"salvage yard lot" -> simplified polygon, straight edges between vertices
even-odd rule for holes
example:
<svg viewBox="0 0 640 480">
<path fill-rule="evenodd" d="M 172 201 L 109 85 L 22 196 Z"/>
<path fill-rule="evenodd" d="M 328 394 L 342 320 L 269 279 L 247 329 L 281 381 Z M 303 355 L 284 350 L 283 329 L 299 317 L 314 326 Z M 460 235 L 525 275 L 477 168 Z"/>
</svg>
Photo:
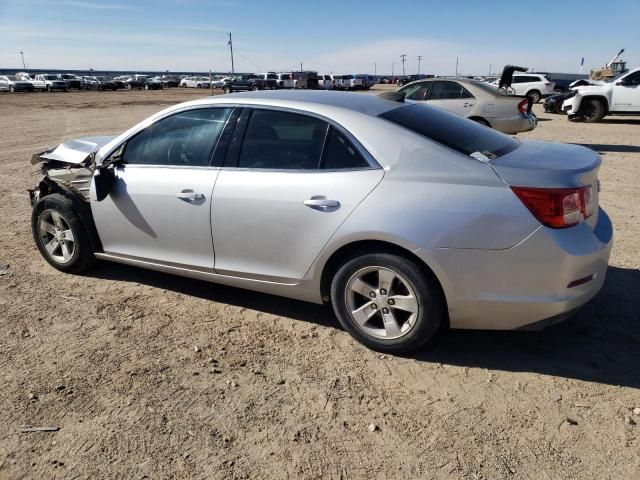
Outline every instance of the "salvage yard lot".
<svg viewBox="0 0 640 480">
<path fill-rule="evenodd" d="M 600 204 L 609 212 L 615 231 L 611 265 L 603 292 L 572 319 L 541 332 L 442 332 L 417 355 L 398 358 L 369 351 L 340 329 L 329 310 L 324 307 L 103 262 L 85 276 L 64 275 L 46 264 L 31 240 L 27 189 L 35 185 L 40 177 L 29 156 L 68 139 L 88 135 L 119 133 L 167 105 L 203 96 L 202 90 L 170 90 L 147 92 L 83 92 L 0 95 L 0 419 L 0 479 L 12 478 L 412 478 L 527 479 L 640 478 L 640 416 L 632 412 L 640 403 L 640 221 L 640 117 L 611 117 L 598 124 L 575 124 L 534 107 L 541 120 L 537 129 L 519 137 L 589 145 L 602 154 Z M 20 433 L 23 426 L 59 427 L 59 431 Z"/>
</svg>

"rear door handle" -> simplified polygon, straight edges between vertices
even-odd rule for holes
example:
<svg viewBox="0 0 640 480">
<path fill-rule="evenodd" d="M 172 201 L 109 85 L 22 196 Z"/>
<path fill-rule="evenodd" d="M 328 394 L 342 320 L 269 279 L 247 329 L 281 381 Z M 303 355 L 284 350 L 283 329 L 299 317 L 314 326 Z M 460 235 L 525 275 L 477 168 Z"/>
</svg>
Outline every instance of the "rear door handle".
<svg viewBox="0 0 640 480">
<path fill-rule="evenodd" d="M 193 202 L 198 200 L 202 200 L 205 198 L 204 194 L 200 193 L 196 193 L 191 190 L 184 190 L 181 192 L 176 194 L 176 197 L 184 201 L 189 202 Z"/>
<path fill-rule="evenodd" d="M 321 196 L 315 196 L 303 201 L 304 205 L 316 210 L 323 211 L 330 209 L 334 209 L 340 207 L 340 202 L 336 200 L 331 200 Z"/>
</svg>

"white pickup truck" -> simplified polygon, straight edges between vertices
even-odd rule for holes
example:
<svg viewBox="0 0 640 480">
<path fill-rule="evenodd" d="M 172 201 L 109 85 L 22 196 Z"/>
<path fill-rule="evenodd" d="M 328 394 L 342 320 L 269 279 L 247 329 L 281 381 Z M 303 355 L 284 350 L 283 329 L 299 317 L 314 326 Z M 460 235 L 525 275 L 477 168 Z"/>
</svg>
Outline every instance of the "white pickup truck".
<svg viewBox="0 0 640 480">
<path fill-rule="evenodd" d="M 46 90 L 50 92 L 56 90 L 68 91 L 67 83 L 61 78 L 57 75 L 51 74 L 41 74 L 34 77 L 36 78 L 30 81 L 33 83 L 35 89 Z"/>
<path fill-rule="evenodd" d="M 597 122 L 607 115 L 640 115 L 640 69 L 639 67 L 606 82 L 600 82 L 572 89 L 563 102 L 563 109 L 572 121 Z"/>
</svg>

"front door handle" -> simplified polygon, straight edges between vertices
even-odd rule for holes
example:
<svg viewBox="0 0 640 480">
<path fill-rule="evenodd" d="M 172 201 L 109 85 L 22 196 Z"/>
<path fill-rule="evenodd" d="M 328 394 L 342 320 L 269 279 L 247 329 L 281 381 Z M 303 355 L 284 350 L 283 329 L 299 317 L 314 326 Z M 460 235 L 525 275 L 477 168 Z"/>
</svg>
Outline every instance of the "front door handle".
<svg viewBox="0 0 640 480">
<path fill-rule="evenodd" d="M 191 190 L 184 190 L 176 194 L 176 197 L 184 201 L 188 202 L 192 202 L 202 200 L 205 198 L 204 194 L 200 193 L 196 193 Z"/>
<path fill-rule="evenodd" d="M 340 201 L 327 199 L 323 196 L 314 196 L 309 199 L 303 201 L 304 205 L 316 210 L 323 211 L 330 209 L 337 209 L 340 205 Z"/>
</svg>

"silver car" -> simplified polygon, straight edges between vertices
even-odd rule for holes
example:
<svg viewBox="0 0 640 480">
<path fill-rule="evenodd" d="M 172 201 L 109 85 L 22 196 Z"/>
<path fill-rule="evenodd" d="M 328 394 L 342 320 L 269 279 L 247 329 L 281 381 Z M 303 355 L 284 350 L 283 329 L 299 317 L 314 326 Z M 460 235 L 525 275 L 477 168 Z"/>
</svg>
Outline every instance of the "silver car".
<svg viewBox="0 0 640 480">
<path fill-rule="evenodd" d="M 472 329 L 534 329 L 558 321 L 594 297 L 604 282 L 612 241 L 612 226 L 605 212 L 599 208 L 597 172 L 601 161 L 595 152 L 579 146 L 516 139 L 437 108 L 395 102 L 369 95 L 321 91 L 264 91 L 205 98 L 169 107 L 116 137 L 86 137 L 33 156 L 32 163 L 41 162 L 45 176 L 32 192 L 32 231 L 38 249 L 52 266 L 66 272 L 79 272 L 91 267 L 97 258 L 312 302 L 331 304 L 342 326 L 359 341 L 374 349 L 395 353 L 419 348 L 442 326 Z"/>
<path fill-rule="evenodd" d="M 480 81 L 457 78 L 433 78 L 416 81 L 408 84 L 397 91 L 405 93 L 405 100 L 409 103 L 424 103 L 438 107 L 508 134 L 515 134 L 532 130 L 537 127 L 537 117 L 531 112 L 531 103 L 529 98 L 509 95 L 490 84 Z"/>
</svg>

